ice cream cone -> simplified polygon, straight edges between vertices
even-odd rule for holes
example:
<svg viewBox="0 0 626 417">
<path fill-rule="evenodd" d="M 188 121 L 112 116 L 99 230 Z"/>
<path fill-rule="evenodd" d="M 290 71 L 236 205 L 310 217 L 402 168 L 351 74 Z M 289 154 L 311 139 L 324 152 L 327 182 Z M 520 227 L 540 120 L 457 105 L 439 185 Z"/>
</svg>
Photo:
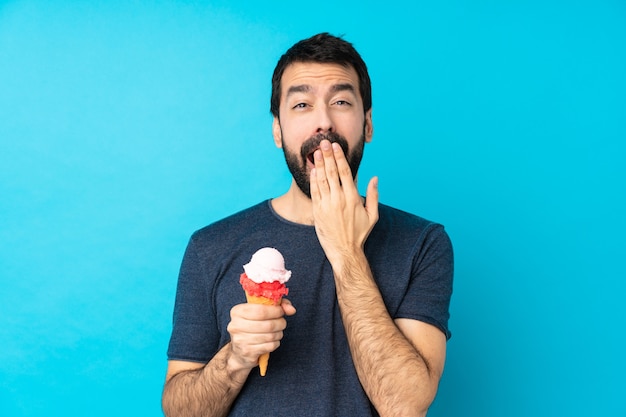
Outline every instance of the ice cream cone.
<svg viewBox="0 0 626 417">
<path fill-rule="evenodd" d="M 243 266 L 245 271 L 240 277 L 240 282 L 246 294 L 247 302 L 252 304 L 273 305 L 280 306 L 283 296 L 288 294 L 288 290 L 285 285 L 291 275 L 291 271 L 285 269 L 283 257 L 278 250 L 271 248 L 260 248 L 252 257 L 251 262 Z M 269 359 L 269 352 L 259 357 L 260 375 L 265 377 Z"/>
<path fill-rule="evenodd" d="M 282 300 L 282 298 L 275 302 L 274 300 L 264 297 L 260 296 L 256 296 L 246 292 L 246 296 L 247 302 L 252 304 L 273 305 L 280 305 Z"/>
</svg>

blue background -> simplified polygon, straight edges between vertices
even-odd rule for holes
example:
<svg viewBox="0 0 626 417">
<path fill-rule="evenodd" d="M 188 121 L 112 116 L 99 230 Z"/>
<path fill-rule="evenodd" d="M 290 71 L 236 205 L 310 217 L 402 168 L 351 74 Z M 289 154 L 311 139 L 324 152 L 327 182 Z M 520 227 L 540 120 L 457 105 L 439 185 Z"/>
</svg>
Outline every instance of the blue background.
<svg viewBox="0 0 626 417">
<path fill-rule="evenodd" d="M 381 201 L 445 224 L 456 249 L 456 270 L 447 367 L 429 416 L 626 416 L 625 304 L 626 56 L 626 3 L 622 0 L 377 2 L 180 2 L 156 1 L 0 1 L 0 416 L 158 416 L 178 267 L 189 235 L 197 228 L 287 189 L 290 178 L 280 151 L 273 146 L 269 110 L 270 76 L 277 59 L 292 43 L 321 31 L 342 34 L 358 48 L 369 66 L 374 88 L 374 141 L 367 147 L 360 176 L 362 188 L 371 176 L 380 175 Z"/>
</svg>

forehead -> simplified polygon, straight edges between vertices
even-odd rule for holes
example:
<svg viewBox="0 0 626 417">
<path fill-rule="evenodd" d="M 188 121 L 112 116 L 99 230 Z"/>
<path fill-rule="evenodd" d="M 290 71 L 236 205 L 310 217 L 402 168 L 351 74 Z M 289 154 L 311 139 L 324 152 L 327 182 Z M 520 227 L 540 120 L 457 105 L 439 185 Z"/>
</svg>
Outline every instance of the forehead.
<svg viewBox="0 0 626 417">
<path fill-rule="evenodd" d="M 321 63 L 297 62 L 288 66 L 285 70 L 281 78 L 282 96 L 284 97 L 290 87 L 300 85 L 306 85 L 314 88 L 329 87 L 339 84 L 350 84 L 354 86 L 354 91 L 358 93 L 359 81 L 357 73 L 351 66 L 347 67 L 337 64 Z"/>
</svg>

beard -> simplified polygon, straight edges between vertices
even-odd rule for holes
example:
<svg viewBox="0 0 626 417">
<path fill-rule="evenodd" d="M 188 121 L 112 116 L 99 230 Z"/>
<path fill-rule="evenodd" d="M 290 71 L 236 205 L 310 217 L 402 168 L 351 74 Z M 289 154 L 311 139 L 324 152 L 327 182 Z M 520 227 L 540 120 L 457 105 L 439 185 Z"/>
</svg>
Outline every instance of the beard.
<svg viewBox="0 0 626 417">
<path fill-rule="evenodd" d="M 334 132 L 328 132 L 326 133 L 320 133 L 309 138 L 302 145 L 299 153 L 291 150 L 286 147 L 284 140 L 282 140 L 282 147 L 288 168 L 298 187 L 309 199 L 311 198 L 310 187 L 310 173 L 308 170 L 307 162 L 314 151 L 318 148 L 320 143 L 323 139 L 327 139 L 332 143 L 338 143 L 341 147 L 347 160 L 351 170 L 353 180 L 356 178 L 362 157 L 365 143 L 365 131 L 354 149 L 350 151 L 347 140 L 342 136 Z"/>
</svg>

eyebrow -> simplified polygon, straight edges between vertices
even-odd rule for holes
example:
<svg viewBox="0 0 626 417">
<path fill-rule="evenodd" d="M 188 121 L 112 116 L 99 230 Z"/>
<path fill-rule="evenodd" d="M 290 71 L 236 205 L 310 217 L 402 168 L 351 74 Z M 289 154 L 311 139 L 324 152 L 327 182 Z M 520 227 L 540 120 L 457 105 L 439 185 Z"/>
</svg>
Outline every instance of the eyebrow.
<svg viewBox="0 0 626 417">
<path fill-rule="evenodd" d="M 296 86 L 291 86 L 288 90 L 286 95 L 287 99 L 290 95 L 297 93 L 306 93 L 310 91 L 312 86 L 308 85 L 294 85 Z"/>
<path fill-rule="evenodd" d="M 296 85 L 289 87 L 286 95 L 287 99 L 290 95 L 298 93 L 306 93 L 310 92 L 312 88 L 310 85 L 303 84 L 301 85 Z M 352 84 L 348 83 L 340 83 L 332 86 L 330 90 L 331 93 L 335 93 L 344 91 L 348 91 L 356 94 L 355 88 Z"/>
<path fill-rule="evenodd" d="M 339 84 L 336 84 L 331 87 L 331 92 L 334 93 L 345 91 L 349 91 L 350 92 L 355 93 L 355 88 L 352 84 L 348 83 L 343 83 Z"/>
</svg>

